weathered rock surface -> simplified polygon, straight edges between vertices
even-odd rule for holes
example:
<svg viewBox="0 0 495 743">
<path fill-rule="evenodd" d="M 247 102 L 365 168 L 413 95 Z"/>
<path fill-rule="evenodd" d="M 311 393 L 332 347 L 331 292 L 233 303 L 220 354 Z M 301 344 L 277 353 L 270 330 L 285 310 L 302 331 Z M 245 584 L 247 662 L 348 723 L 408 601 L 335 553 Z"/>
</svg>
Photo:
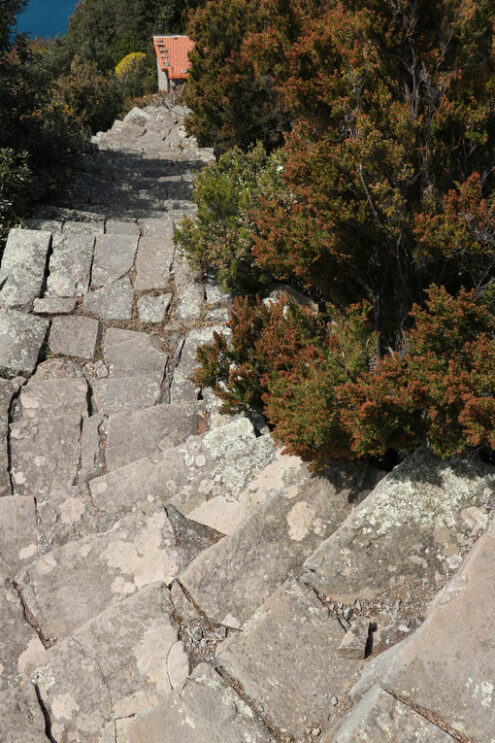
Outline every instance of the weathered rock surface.
<svg viewBox="0 0 495 743">
<path fill-rule="evenodd" d="M 74 234 L 53 235 L 52 244 L 52 252 L 49 263 L 49 273 L 47 281 L 47 295 L 52 296 L 65 297 L 82 296 L 88 291 L 90 280 L 95 239 L 93 235 Z"/>
<path fill-rule="evenodd" d="M 133 220 L 110 219 L 106 221 L 105 230 L 105 234 L 115 234 L 139 237 L 140 235 L 140 229 L 138 224 Z"/>
<path fill-rule="evenodd" d="M 106 456 L 106 462 L 109 470 L 117 469 L 143 457 L 155 455 L 186 440 L 190 436 L 197 434 L 200 426 L 202 407 L 201 403 L 177 403 L 156 406 L 135 411 L 118 413 L 109 417 L 105 425 L 107 435 Z"/>
<path fill-rule="evenodd" d="M 94 357 L 98 335 L 99 324 L 97 320 L 91 318 L 79 316 L 72 316 L 68 317 L 55 317 L 52 323 L 49 339 L 49 345 L 50 351 L 54 354 L 74 357 L 86 360 L 90 360 Z"/>
<path fill-rule="evenodd" d="M 377 681 L 387 690 L 413 706 L 417 706 L 442 721 L 452 733 L 467 736 L 477 741 L 492 740 L 495 727 L 494 683 L 495 673 L 495 637 L 492 620 L 495 601 L 495 585 L 493 579 L 493 568 L 495 557 L 495 526 L 493 521 L 488 530 L 479 540 L 460 571 L 436 598 L 424 623 L 411 637 L 372 661 L 352 691 L 353 698 L 358 698 L 371 685 Z"/>
<path fill-rule="evenodd" d="M 362 504 L 356 508 L 342 525 L 307 561 L 305 580 L 321 594 L 338 601 L 353 603 L 357 598 L 378 604 L 391 605 L 399 599 L 404 617 L 424 617 L 427 605 L 452 574 L 462 563 L 463 557 L 488 524 L 487 505 L 495 483 L 493 469 L 474 460 L 458 459 L 443 462 L 430 455 L 419 452 L 394 469 Z"/>
<path fill-rule="evenodd" d="M 48 325 L 47 320 L 29 315 L 19 311 L 0 308 L 0 373 L 5 376 L 12 377 L 20 375 L 28 376 L 33 372 L 46 336 Z"/>
<path fill-rule="evenodd" d="M 160 398 L 163 373 L 152 372 L 145 374 L 140 374 L 130 377 L 115 377 L 92 380 L 91 385 L 96 405 L 99 412 L 110 414 L 150 407 L 156 404 Z"/>
<path fill-rule="evenodd" d="M 112 320 L 131 320 L 133 312 L 133 292 L 131 283 L 128 278 L 123 278 L 112 283 L 100 289 L 94 291 L 86 295 L 83 301 L 83 307 L 86 311 L 96 315 L 103 319 Z"/>
<path fill-rule="evenodd" d="M 162 743 L 162 741 L 172 741 L 176 743 L 238 743 L 273 743 L 273 738 L 265 728 L 261 726 L 250 708 L 222 678 L 212 667 L 201 663 L 193 672 L 182 689 L 176 692 L 167 700 L 153 710 L 143 715 L 134 722 L 122 720 L 117 723 L 117 743 Z"/>
<path fill-rule="evenodd" d="M 85 379 L 76 377 L 62 379 L 58 378 L 44 379 L 35 375 L 21 388 L 17 404 L 16 419 L 23 418 L 35 419 L 77 414 L 88 415 L 88 385 Z"/>
<path fill-rule="evenodd" d="M 454 743 L 455 739 L 412 709 L 376 685 L 370 690 L 347 718 L 335 735 L 324 736 L 321 743 L 398 743 L 402 741 L 410 743 Z"/>
<path fill-rule="evenodd" d="M 175 685 L 185 681 L 189 671 L 187 661 L 180 670 L 175 663 L 175 677 L 170 675 L 172 657 L 182 645 L 178 637 L 178 628 L 173 618 L 173 608 L 167 588 L 161 583 L 154 583 L 113 605 L 54 647 L 40 654 L 26 671 L 38 688 L 52 725 L 52 734 L 59 741 L 79 739 L 89 743 L 99 743 L 109 729 L 113 731 L 116 720 L 130 718 L 156 705 L 169 695 Z"/>
<path fill-rule="evenodd" d="M 218 537 L 217 533 L 188 521 L 186 530 L 176 531 L 177 523 L 172 524 L 163 506 L 150 507 L 146 510 L 140 510 L 122 520 L 110 532 L 82 538 L 51 551 L 28 566 L 15 579 L 24 603 L 45 639 L 67 637 L 112 604 L 154 582 L 170 583 L 201 549 L 208 547 Z M 196 529 L 196 538 L 192 539 L 187 532 Z"/>
<path fill-rule="evenodd" d="M 94 253 L 94 257 L 91 282 L 93 286 L 98 287 L 105 286 L 114 282 L 121 278 L 130 271 L 133 265 L 138 243 L 138 239 L 134 236 L 108 234 L 97 237 Z"/>
<path fill-rule="evenodd" d="M 163 295 L 151 296 L 144 296 L 139 299 L 137 304 L 140 321 L 146 323 L 162 323 L 170 306 L 172 295 L 170 294 L 161 294 Z"/>
<path fill-rule="evenodd" d="M 28 311 L 32 309 L 34 299 L 39 296 L 44 280 L 47 257 L 51 241 L 51 233 L 46 231 L 18 229 L 11 229 L 9 234 L 3 254 L 0 270 L 0 307 Z"/>
<path fill-rule="evenodd" d="M 76 479 L 80 456 L 82 417 L 77 414 L 40 418 L 24 418 L 12 425 L 10 436 L 12 481 L 14 493 L 18 495 L 43 494 L 53 489 L 71 486 Z"/>
<path fill-rule="evenodd" d="M 31 496 L 6 496 L 0 499 L 0 560 L 7 568 L 11 575 L 23 564 L 37 555 L 37 541 L 36 528 L 37 524 L 35 499 Z"/>
<path fill-rule="evenodd" d="M 76 300 L 71 298 L 61 297 L 45 297 L 43 298 L 34 299 L 33 310 L 37 314 L 49 314 L 47 315 L 69 314 L 76 308 Z"/>
<path fill-rule="evenodd" d="M 86 484 L 80 484 L 75 486 L 52 490 L 46 494 L 38 494 L 36 499 L 38 526 L 37 532 L 39 543 L 45 552 L 70 542 L 95 533 L 99 531 L 96 511 Z"/>
<path fill-rule="evenodd" d="M 2 690 L 0 697 L 0 717 L 2 721 L 2 735 L 3 743 L 40 743 L 45 727 L 45 721 L 37 699 L 34 687 L 26 685 L 20 688 Z"/>
<path fill-rule="evenodd" d="M 295 580 L 283 585 L 249 620 L 242 633 L 227 639 L 220 647 L 216 662 L 235 680 L 254 703 L 263 707 L 265 715 L 279 731 L 300 740 L 307 729 L 327 727 L 335 714 L 329 701 L 333 695 L 339 695 L 350 683 L 361 662 L 348 658 L 344 663 L 336 650 L 344 634 L 341 625 L 318 600 L 313 591 Z"/>
</svg>

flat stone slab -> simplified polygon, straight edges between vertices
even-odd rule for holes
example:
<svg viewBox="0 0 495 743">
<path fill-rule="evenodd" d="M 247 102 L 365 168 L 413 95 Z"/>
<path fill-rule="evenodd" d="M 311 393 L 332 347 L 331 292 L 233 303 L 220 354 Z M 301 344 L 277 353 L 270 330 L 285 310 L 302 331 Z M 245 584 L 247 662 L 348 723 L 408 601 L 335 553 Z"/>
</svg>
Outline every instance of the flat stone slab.
<svg viewBox="0 0 495 743">
<path fill-rule="evenodd" d="M 174 253 L 175 249 L 172 234 L 167 236 L 153 237 L 141 237 L 139 244 L 136 262 L 136 274 L 135 287 L 137 291 L 160 289 L 166 289 L 169 283 L 170 273 L 174 257 Z"/>
<path fill-rule="evenodd" d="M 0 306 L 7 308 L 29 311 L 32 309 L 33 301 L 41 292 L 45 274 L 45 268 L 51 241 L 51 233 L 46 231 L 19 229 L 10 229 L 3 255 L 0 270 Z"/>
<path fill-rule="evenodd" d="M 73 634 L 71 638 L 42 653 L 28 669 L 29 678 L 38 686 L 43 703 L 48 712 L 52 726 L 52 734 L 56 740 L 69 740 L 100 741 L 105 732 L 116 719 L 132 717 L 158 704 L 172 692 L 174 686 L 186 681 L 189 668 L 188 660 L 178 636 L 178 628 L 174 619 L 170 593 L 162 583 L 153 583 L 110 607 Z M 174 655 L 179 662 L 172 668 Z"/>
<path fill-rule="evenodd" d="M 83 308 L 87 311 L 107 320 L 131 320 L 133 312 L 133 292 L 131 283 L 128 278 L 123 278 L 86 295 L 83 301 Z"/>
<path fill-rule="evenodd" d="M 263 707 L 264 713 L 281 732 L 301 740 L 306 730 L 316 728 L 324 729 L 334 720 L 336 714 L 330 702 L 333 695 L 339 698 L 350 683 L 361 662 L 355 659 L 342 659 L 337 650 L 344 632 L 338 621 L 318 600 L 313 590 L 295 581 L 289 581 L 281 587 L 246 624 L 242 633 L 234 635 L 223 642 L 217 654 L 217 665 L 224 669 L 239 684 L 254 703 Z"/>
<path fill-rule="evenodd" d="M 106 234 L 113 234 L 126 235 L 138 237 L 140 236 L 140 227 L 136 222 L 113 219 L 108 219 L 105 226 L 105 230 Z"/>
<path fill-rule="evenodd" d="M 48 320 L 36 317 L 14 310 L 0 309 L 0 373 L 7 376 L 12 377 L 19 375 L 30 376 L 35 368 L 39 355 L 47 333 Z"/>
<path fill-rule="evenodd" d="M 248 706 L 211 666 L 202 663 L 196 667 L 182 689 L 178 690 L 159 706 L 144 714 L 135 721 L 119 720 L 117 724 L 117 743 L 161 743 L 166 740 L 175 743 L 243 743 L 274 743 L 274 739 L 265 728 L 261 726 Z"/>
<path fill-rule="evenodd" d="M 45 494 L 53 489 L 71 486 L 77 474 L 80 456 L 81 428 L 82 419 L 80 415 L 65 415 L 55 417 L 25 418 L 11 425 L 10 443 L 11 449 L 11 470 L 14 493 L 18 495 Z"/>
<path fill-rule="evenodd" d="M 62 234 L 53 236 L 52 245 L 52 252 L 49 263 L 49 273 L 47 281 L 47 294 L 51 296 L 65 297 L 82 296 L 88 291 L 90 279 L 95 239 L 93 235 L 75 234 Z"/>
<path fill-rule="evenodd" d="M 9 429 L 10 413 L 12 400 L 19 388 L 25 380 L 21 377 L 12 380 L 0 379 L 0 497 L 12 494 L 9 467 L 10 469 L 9 442 Z"/>
<path fill-rule="evenodd" d="M 231 502 L 233 508 L 239 494 L 243 492 L 248 484 L 274 457 L 273 441 L 267 436 L 256 438 L 251 425 L 247 419 L 241 419 L 245 423 L 228 426 L 222 436 L 217 436 L 217 430 L 208 432 L 202 436 L 194 436 L 178 446 L 157 454 L 153 459 L 143 458 L 91 481 L 90 486 L 93 501 L 105 528 L 110 528 L 117 519 L 133 510 L 137 505 L 145 501 L 174 504 L 183 514 L 188 514 L 199 504 L 220 494 Z"/>
<path fill-rule="evenodd" d="M 16 419 L 19 415 L 24 418 L 46 418 L 58 416 L 77 414 L 88 415 L 88 385 L 85 378 L 40 379 L 35 375 L 22 387 L 17 404 L 18 409 Z"/>
<path fill-rule="evenodd" d="M 136 375 L 131 377 L 113 377 L 91 381 L 91 385 L 96 405 L 99 412 L 111 414 L 151 407 L 159 401 L 163 376 L 160 372 L 152 372 L 152 373 Z"/>
<path fill-rule="evenodd" d="M 170 583 L 185 566 L 203 549 L 208 547 L 218 536 L 215 532 L 185 519 L 178 529 L 176 520 L 170 520 L 164 507 L 148 505 L 147 509 L 140 509 L 119 522 L 111 531 L 83 538 L 53 550 L 35 561 L 17 575 L 15 582 L 23 597 L 23 601 L 45 638 L 60 638 L 67 637 L 110 606 L 154 582 Z"/>
<path fill-rule="evenodd" d="M 487 531 L 477 542 L 461 570 L 436 597 L 427 618 L 418 630 L 407 639 L 379 656 L 365 667 L 365 672 L 352 691 L 352 697 L 357 700 L 376 680 L 386 689 L 410 704 L 426 710 L 445 724 L 453 732 L 474 740 L 485 741 L 492 740 L 495 727 L 495 633 L 493 619 L 495 603 L 495 583 L 493 579 L 493 569 L 495 558 L 495 525 L 493 520 Z"/>
<path fill-rule="evenodd" d="M 198 434 L 203 406 L 199 403 L 179 403 L 159 405 L 135 411 L 118 413 L 109 417 L 105 425 L 107 435 L 106 456 L 107 469 L 113 470 L 146 456 L 151 456 L 183 442 L 190 436 Z"/>
<path fill-rule="evenodd" d="M 322 743 L 397 743 L 401 741 L 412 743 L 455 743 L 455 739 L 412 709 L 376 685 L 370 690 L 356 707 L 347 717 L 336 733 L 330 734 L 321 739 Z"/>
<path fill-rule="evenodd" d="M 116 328 L 108 328 L 105 333 L 103 350 L 105 362 L 110 368 L 110 376 L 121 377 L 127 377 L 145 373 L 160 373 L 164 375 L 168 357 L 159 347 L 159 340 L 148 334 Z"/>
<path fill-rule="evenodd" d="M 38 536 L 39 544 L 44 552 L 62 546 L 67 543 L 98 532 L 98 524 L 94 506 L 91 499 L 88 487 L 85 483 L 75 486 L 52 490 L 48 493 L 38 494 L 36 500 L 38 524 Z"/>
<path fill-rule="evenodd" d="M 130 271 L 133 265 L 138 243 L 137 237 L 125 235 L 116 235 L 108 234 L 97 237 L 95 248 L 91 282 L 93 286 L 98 287 L 106 286 L 121 278 Z"/>
<path fill-rule="evenodd" d="M 97 320 L 91 318 L 79 316 L 72 316 L 68 317 L 55 317 L 52 323 L 49 339 L 49 345 L 50 351 L 54 354 L 74 357 L 86 360 L 92 360 L 94 356 L 97 341 L 99 324 Z"/>
<path fill-rule="evenodd" d="M 179 361 L 174 371 L 172 384 L 170 389 L 171 401 L 193 400 L 197 400 L 200 389 L 190 378 L 198 364 L 196 357 L 197 348 L 201 345 L 212 342 L 215 332 L 227 334 L 226 329 L 222 326 L 210 326 L 205 328 L 193 329 L 186 334 L 181 352 Z"/>
<path fill-rule="evenodd" d="M 212 621 L 239 629 L 260 605 L 264 603 L 287 578 L 291 577 L 326 537 L 330 535 L 347 516 L 351 508 L 349 501 L 352 481 L 358 482 L 358 471 L 339 472 L 336 467 L 327 477 L 311 477 L 307 470 L 302 469 L 287 483 L 281 492 L 269 499 L 232 533 L 197 557 L 180 576 L 181 584 L 191 596 L 196 606 Z"/>
<path fill-rule="evenodd" d="M 342 525 L 306 562 L 304 579 L 320 593 L 335 600 L 352 604 L 357 598 L 374 603 L 392 606 L 397 600 L 401 601 L 400 611 L 407 619 L 424 617 L 430 601 L 460 566 L 465 555 L 488 524 L 487 505 L 495 483 L 493 467 L 471 460 L 459 458 L 443 461 L 427 453 L 418 452 L 398 466 L 382 480 L 365 501 L 354 510 Z"/>
<path fill-rule="evenodd" d="M 162 294 L 164 295 L 152 296 L 143 296 L 137 302 L 139 318 L 141 322 L 148 323 L 163 323 L 170 305 L 172 298 L 172 294 Z"/>
<path fill-rule="evenodd" d="M 37 314 L 69 314 L 76 308 L 76 300 L 71 298 L 59 297 L 46 297 L 35 299 L 33 305 L 33 311 Z"/>
</svg>

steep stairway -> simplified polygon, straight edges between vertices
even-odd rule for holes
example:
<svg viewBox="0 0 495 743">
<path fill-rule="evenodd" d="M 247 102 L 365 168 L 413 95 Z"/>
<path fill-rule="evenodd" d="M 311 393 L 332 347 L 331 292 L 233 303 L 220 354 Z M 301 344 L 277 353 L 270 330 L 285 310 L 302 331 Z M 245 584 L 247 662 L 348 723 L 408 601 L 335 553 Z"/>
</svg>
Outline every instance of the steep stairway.
<svg viewBox="0 0 495 743">
<path fill-rule="evenodd" d="M 213 159 L 213 152 L 186 136 L 182 107 L 135 109 L 93 140 L 99 151 L 62 207 L 46 207 L 23 227 L 10 231 L 0 270 L 0 452 L 0 743 L 301 743 L 486 742 L 495 740 L 493 593 L 493 467 L 461 458 L 443 463 L 421 451 L 387 475 L 367 467 L 336 465 L 315 477 L 300 460 L 278 450 L 265 428 L 243 416 L 228 418 L 218 413 L 218 401 L 191 381 L 197 346 L 226 328 L 230 300 L 210 277 L 196 276 L 174 245 L 173 230 L 184 214 L 194 214 L 192 187 L 195 172 Z M 479 645 L 462 637 L 470 623 Z"/>
</svg>

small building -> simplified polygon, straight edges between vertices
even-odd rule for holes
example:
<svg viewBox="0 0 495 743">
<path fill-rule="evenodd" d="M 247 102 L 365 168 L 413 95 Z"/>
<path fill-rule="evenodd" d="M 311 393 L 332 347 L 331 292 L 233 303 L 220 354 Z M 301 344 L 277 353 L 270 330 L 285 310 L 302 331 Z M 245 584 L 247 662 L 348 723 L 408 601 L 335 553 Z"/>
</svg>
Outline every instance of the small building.
<svg viewBox="0 0 495 743">
<path fill-rule="evenodd" d="M 157 57 L 158 79 L 158 85 L 159 91 L 171 92 L 184 84 L 188 77 L 190 64 L 188 54 L 194 48 L 194 43 L 187 35 L 172 35 L 170 36 L 154 36 L 153 41 Z"/>
</svg>

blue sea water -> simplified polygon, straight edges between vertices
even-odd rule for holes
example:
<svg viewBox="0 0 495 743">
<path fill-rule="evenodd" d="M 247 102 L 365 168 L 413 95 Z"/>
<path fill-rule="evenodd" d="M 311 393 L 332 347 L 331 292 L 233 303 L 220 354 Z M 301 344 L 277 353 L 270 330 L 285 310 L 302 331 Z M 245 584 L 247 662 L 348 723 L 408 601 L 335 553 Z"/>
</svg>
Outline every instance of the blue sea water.
<svg viewBox="0 0 495 743">
<path fill-rule="evenodd" d="M 45 38 L 52 38 L 58 35 L 63 35 L 67 31 L 69 16 L 72 14 L 78 0 L 29 0 L 29 1 L 24 11 L 18 15 L 16 25 L 17 31 L 21 33 L 27 33 L 33 38 L 37 36 Z"/>
</svg>

